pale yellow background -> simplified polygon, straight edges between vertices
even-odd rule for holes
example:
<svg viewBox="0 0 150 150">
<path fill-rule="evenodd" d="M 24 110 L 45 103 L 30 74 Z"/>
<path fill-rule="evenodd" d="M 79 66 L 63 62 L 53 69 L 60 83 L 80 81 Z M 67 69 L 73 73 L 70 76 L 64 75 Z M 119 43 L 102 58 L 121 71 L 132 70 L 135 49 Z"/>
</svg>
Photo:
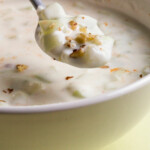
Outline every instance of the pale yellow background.
<svg viewBox="0 0 150 150">
<path fill-rule="evenodd" d="M 129 132 L 124 136 L 112 144 L 108 146 L 107 146 L 102 150 L 150 150 L 150 112 L 145 118 L 140 121 L 142 122 L 140 122 Z"/>
</svg>

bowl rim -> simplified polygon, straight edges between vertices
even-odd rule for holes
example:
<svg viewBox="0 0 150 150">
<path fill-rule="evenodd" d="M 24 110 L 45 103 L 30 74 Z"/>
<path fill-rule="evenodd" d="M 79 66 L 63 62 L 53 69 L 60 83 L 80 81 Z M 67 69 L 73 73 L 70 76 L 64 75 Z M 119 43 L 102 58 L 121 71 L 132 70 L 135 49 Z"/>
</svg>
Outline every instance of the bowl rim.
<svg viewBox="0 0 150 150">
<path fill-rule="evenodd" d="M 112 100 L 115 98 L 128 94 L 135 91 L 144 86 L 145 86 L 150 83 L 150 74 L 138 80 L 133 83 L 130 84 L 122 88 L 116 90 L 109 93 L 108 93 L 101 95 L 90 98 L 86 98 L 81 100 L 65 102 L 60 103 L 48 104 L 41 105 L 23 106 L 4 106 L 0 107 L 0 113 L 15 113 L 19 114 L 34 113 L 39 113 L 50 112 L 61 111 L 65 110 L 78 108 L 87 106 L 95 104 L 100 103 L 107 101 Z"/>
</svg>

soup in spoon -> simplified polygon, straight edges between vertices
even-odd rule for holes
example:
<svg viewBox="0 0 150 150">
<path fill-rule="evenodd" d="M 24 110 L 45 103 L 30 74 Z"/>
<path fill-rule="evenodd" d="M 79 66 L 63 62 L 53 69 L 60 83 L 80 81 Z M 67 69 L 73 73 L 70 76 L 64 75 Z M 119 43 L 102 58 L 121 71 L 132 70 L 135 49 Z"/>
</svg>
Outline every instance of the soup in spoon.
<svg viewBox="0 0 150 150">
<path fill-rule="evenodd" d="M 57 60 L 73 65 L 79 67 L 84 67 L 88 68 L 93 67 L 99 67 L 104 65 L 110 60 L 114 41 L 111 37 L 107 35 L 107 36 L 102 32 L 98 26 L 97 20 L 91 17 L 84 15 L 70 16 L 66 14 L 63 8 L 60 4 L 56 3 L 52 3 L 54 4 L 48 5 L 45 9 L 39 10 L 38 10 L 41 21 L 40 19 L 39 23 L 40 29 L 38 29 L 37 39 L 40 46 L 45 52 Z"/>
</svg>

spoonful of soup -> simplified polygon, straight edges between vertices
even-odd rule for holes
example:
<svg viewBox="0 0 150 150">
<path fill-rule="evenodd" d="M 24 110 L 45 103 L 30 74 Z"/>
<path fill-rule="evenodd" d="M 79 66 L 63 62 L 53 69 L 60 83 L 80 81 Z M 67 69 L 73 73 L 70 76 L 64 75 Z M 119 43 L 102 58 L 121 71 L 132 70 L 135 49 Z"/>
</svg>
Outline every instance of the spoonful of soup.
<svg viewBox="0 0 150 150">
<path fill-rule="evenodd" d="M 99 67 L 104 65 L 110 60 L 114 41 L 111 37 L 105 35 L 97 25 L 97 20 L 89 16 L 83 15 L 73 16 L 67 15 L 62 6 L 58 3 L 54 3 L 45 7 L 40 0 L 30 0 L 37 11 L 39 18 L 39 22 L 38 26 L 36 30 L 36 38 L 37 42 L 43 51 L 55 59 L 62 62 L 67 63 L 74 66 L 84 68 L 88 68 Z"/>
</svg>

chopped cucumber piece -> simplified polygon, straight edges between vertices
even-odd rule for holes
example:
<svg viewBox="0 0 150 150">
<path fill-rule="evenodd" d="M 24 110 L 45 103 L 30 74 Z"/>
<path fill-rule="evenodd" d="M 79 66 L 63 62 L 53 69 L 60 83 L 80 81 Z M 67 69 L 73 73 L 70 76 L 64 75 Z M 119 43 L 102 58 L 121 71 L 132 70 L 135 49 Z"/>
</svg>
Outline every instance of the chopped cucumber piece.
<svg viewBox="0 0 150 150">
<path fill-rule="evenodd" d="M 79 98 L 86 98 L 77 90 L 73 92 L 73 96 Z"/>
</svg>

